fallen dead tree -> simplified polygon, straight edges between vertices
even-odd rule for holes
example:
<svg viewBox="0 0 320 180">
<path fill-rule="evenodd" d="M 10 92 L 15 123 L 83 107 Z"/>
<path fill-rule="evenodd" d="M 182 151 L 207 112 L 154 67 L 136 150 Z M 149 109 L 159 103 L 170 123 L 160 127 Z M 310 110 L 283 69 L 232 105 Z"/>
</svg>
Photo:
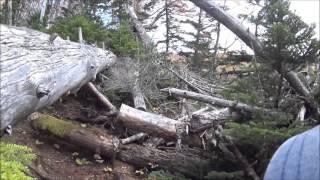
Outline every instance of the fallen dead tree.
<svg viewBox="0 0 320 180">
<path fill-rule="evenodd" d="M 290 118 L 292 117 L 288 114 L 287 114 L 273 110 L 263 108 L 249 105 L 235 101 L 232 101 L 206 95 L 201 94 L 189 91 L 173 88 L 166 88 L 161 90 L 162 92 L 166 92 L 173 96 L 182 97 L 188 98 L 203 102 L 214 105 L 215 106 L 225 107 L 229 107 L 233 109 L 246 112 L 250 112 L 251 113 L 256 111 L 280 118 Z"/>
<path fill-rule="evenodd" d="M 23 118 L 31 113 L 48 105 L 52 104 L 64 94 L 68 92 L 76 91 L 86 83 L 95 78 L 96 74 L 110 65 L 115 61 L 115 55 L 109 51 L 105 51 L 95 47 L 72 42 L 64 40 L 58 37 L 53 42 L 49 41 L 49 35 L 33 30 L 25 28 L 0 25 L 1 65 L 1 83 L 0 87 L 1 99 L 1 129 L 3 129 L 13 122 Z"/>
<path fill-rule="evenodd" d="M 163 138 L 167 140 L 175 140 L 178 138 L 177 133 L 181 128 L 185 128 L 185 124 L 180 121 L 178 121 L 159 115 L 148 112 L 145 112 L 128 106 L 124 104 L 120 107 L 118 118 L 117 116 L 117 121 L 121 123 L 124 127 L 140 132 L 146 133 L 151 136 L 159 137 Z M 202 147 L 201 141 L 200 137 L 196 134 L 191 134 L 183 137 L 182 142 L 191 145 L 191 146 Z"/>
<path fill-rule="evenodd" d="M 51 116 L 38 113 L 34 113 L 31 117 L 31 124 L 33 128 L 42 132 L 52 135 L 79 147 L 102 155 L 106 157 L 112 157 L 114 156 L 118 159 L 134 165 L 137 167 L 146 167 L 151 164 L 158 166 L 161 168 L 169 170 L 173 172 L 178 172 L 193 178 L 197 178 L 201 177 L 201 173 L 206 173 L 209 164 L 208 160 L 203 159 L 197 154 L 185 152 L 165 151 L 133 144 L 125 145 L 120 144 L 119 140 L 111 135 L 106 134 L 93 128 L 83 128 L 77 123 L 58 119 Z"/>
</svg>

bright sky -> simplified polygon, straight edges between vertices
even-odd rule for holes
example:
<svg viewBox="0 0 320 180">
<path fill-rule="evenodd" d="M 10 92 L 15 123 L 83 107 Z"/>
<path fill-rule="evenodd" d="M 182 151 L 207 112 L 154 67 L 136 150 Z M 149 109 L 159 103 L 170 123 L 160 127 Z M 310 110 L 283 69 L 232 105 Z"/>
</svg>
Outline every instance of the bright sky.
<svg viewBox="0 0 320 180">
<path fill-rule="evenodd" d="M 316 32 L 317 32 L 316 36 L 319 40 L 320 33 L 319 28 L 320 19 L 319 21 L 320 11 L 319 12 L 320 5 L 319 0 L 291 0 L 291 4 L 290 8 L 296 11 L 296 12 L 305 22 L 309 24 L 314 23 L 316 24 Z M 246 0 L 227 0 L 227 6 L 230 8 L 229 13 L 235 17 L 240 13 L 245 12 L 249 12 L 247 13 L 254 11 L 255 9 L 249 7 L 247 4 Z M 221 35 L 221 40 L 220 42 L 222 46 L 227 46 L 233 42 L 236 37 L 233 33 L 225 28 Z M 230 49 L 237 50 L 246 50 L 250 52 L 251 52 L 247 46 L 243 43 L 241 41 L 237 41 L 234 45 L 230 47 Z M 224 2 L 224 0 L 216 0 L 219 4 Z M 244 25 L 248 26 L 245 22 Z"/>
</svg>

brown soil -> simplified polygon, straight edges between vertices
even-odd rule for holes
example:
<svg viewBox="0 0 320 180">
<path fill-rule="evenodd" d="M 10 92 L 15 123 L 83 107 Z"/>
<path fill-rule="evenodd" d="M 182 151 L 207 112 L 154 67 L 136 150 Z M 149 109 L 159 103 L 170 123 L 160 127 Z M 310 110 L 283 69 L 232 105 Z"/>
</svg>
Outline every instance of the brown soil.
<svg viewBox="0 0 320 180">
<path fill-rule="evenodd" d="M 32 148 L 39 158 L 31 165 L 31 168 L 32 175 L 38 179 L 77 180 L 87 180 L 124 179 L 122 180 L 131 179 L 143 179 L 142 177 L 138 177 L 134 175 L 135 168 L 125 163 L 117 161 L 112 163 L 110 159 L 104 159 L 104 163 L 99 163 L 95 161 L 93 153 L 87 152 L 57 139 L 36 131 L 31 128 L 28 120 L 20 121 L 20 122 L 13 127 L 13 134 L 10 136 L 5 135 L 2 139 L 7 142 L 25 145 Z M 69 97 L 62 102 L 58 102 L 43 111 L 59 117 L 70 119 L 84 119 L 96 116 L 98 114 L 103 112 L 102 108 L 95 104 L 87 101 L 85 102 L 80 102 L 75 98 Z M 85 158 L 89 164 L 77 165 L 76 158 Z M 91 126 L 88 123 L 87 126 Z"/>
</svg>

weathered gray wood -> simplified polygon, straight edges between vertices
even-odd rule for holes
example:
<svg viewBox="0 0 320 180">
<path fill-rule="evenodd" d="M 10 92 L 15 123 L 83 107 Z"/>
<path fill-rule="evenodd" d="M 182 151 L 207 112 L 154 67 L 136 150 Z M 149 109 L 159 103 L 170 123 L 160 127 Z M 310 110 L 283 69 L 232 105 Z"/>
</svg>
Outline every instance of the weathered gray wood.
<svg viewBox="0 0 320 180">
<path fill-rule="evenodd" d="M 82 27 L 78 27 L 78 37 L 79 35 L 78 40 L 79 38 L 79 43 L 81 43 L 82 45 L 83 41 L 83 36 L 82 31 Z"/>
<path fill-rule="evenodd" d="M 177 89 L 175 88 L 167 88 L 160 91 L 165 92 L 178 97 L 183 97 L 192 99 L 211 104 L 215 106 L 226 107 L 231 107 L 234 109 L 242 110 L 248 112 L 252 112 L 257 111 L 265 113 L 269 115 L 274 116 L 280 118 L 290 118 L 290 115 L 281 112 L 277 112 L 277 111 L 249 105 L 239 102 L 232 101 L 206 95 L 201 94 L 189 91 Z"/>
<path fill-rule="evenodd" d="M 133 99 L 134 103 L 134 107 L 137 109 L 144 111 L 146 111 L 146 104 L 144 98 L 144 96 L 140 88 L 138 83 L 135 83 L 133 87 L 131 92 L 132 92 Z"/>
<path fill-rule="evenodd" d="M 138 109 L 133 108 L 124 104 L 122 104 L 119 113 L 118 120 L 126 127 L 138 131 L 147 133 L 151 135 L 162 137 L 166 139 L 175 139 L 176 137 L 176 124 L 179 123 L 179 122 L 169 118 L 155 114 L 138 110 Z"/>
<path fill-rule="evenodd" d="M 139 37 L 142 41 L 146 47 L 153 47 L 153 42 L 151 38 L 148 35 L 145 28 L 144 28 L 142 23 L 139 21 L 134 9 L 134 7 L 130 5 L 128 5 L 127 9 L 126 9 L 135 28 L 138 33 Z"/>
<path fill-rule="evenodd" d="M 218 121 L 230 119 L 232 118 L 232 111 L 229 109 L 231 108 L 222 108 L 224 109 L 215 110 L 199 113 L 195 113 L 192 115 L 191 126 L 194 121 L 197 121 L 199 124 L 204 125 L 213 123 L 214 121 Z"/>
<path fill-rule="evenodd" d="M 95 77 L 97 73 L 104 69 L 113 63 L 116 58 L 113 53 L 94 47 L 64 40 L 58 37 L 51 43 L 49 43 L 49 35 L 47 34 L 25 28 L 12 27 L 4 25 L 0 25 L 0 45 L 1 53 L 0 72 L 1 85 L 0 83 L 1 103 L 1 130 L 14 121 L 21 119 L 33 112 L 39 109 L 55 102 L 60 96 L 69 91 L 76 91 L 85 84 Z"/>
<path fill-rule="evenodd" d="M 7 3 L 7 19 L 8 17 L 7 22 L 9 25 L 12 25 L 13 15 L 13 11 L 12 7 L 13 3 L 12 5 L 12 0 L 8 0 Z"/>
<path fill-rule="evenodd" d="M 174 120 L 166 117 L 148 112 L 142 111 L 128 106 L 123 103 L 119 111 L 118 120 L 121 124 L 130 129 L 137 131 L 146 133 L 151 136 L 161 137 L 167 140 L 177 140 L 177 129 L 184 125 L 179 121 Z M 202 147 L 201 140 L 197 134 L 188 135 L 190 136 L 184 136 L 181 141 L 192 146 Z"/>
<path fill-rule="evenodd" d="M 47 6 L 47 4 L 48 0 L 40 0 L 39 4 L 40 6 L 40 22 L 43 22 L 43 18 L 44 18 Z"/>
<path fill-rule="evenodd" d="M 264 45 L 237 20 L 226 12 L 215 3 L 213 1 L 205 0 L 189 0 L 201 9 L 205 10 L 208 14 L 216 19 L 229 29 L 239 37 L 246 45 L 254 50 L 257 56 L 262 57 L 266 62 L 270 62 L 270 58 L 268 54 L 264 49 Z M 312 94 L 308 89 L 302 82 L 295 72 L 286 69 L 282 71 L 274 67 L 275 70 L 283 74 L 283 76 L 290 84 L 297 93 L 305 97 L 306 101 L 310 105 L 314 115 L 320 117 L 320 106 L 318 102 L 316 102 Z"/>
</svg>

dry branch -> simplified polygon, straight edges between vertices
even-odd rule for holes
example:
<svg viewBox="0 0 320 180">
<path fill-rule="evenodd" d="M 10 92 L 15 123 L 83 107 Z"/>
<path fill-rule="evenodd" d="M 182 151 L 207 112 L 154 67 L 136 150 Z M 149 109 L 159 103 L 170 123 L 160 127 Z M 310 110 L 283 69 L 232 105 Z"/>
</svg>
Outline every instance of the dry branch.
<svg viewBox="0 0 320 180">
<path fill-rule="evenodd" d="M 262 112 L 271 116 L 286 118 L 290 118 L 290 115 L 281 112 L 277 112 L 277 111 L 249 105 L 242 103 L 234 101 L 227 100 L 219 98 L 201 94 L 189 91 L 173 88 L 167 88 L 160 91 L 165 92 L 166 92 L 173 96 L 182 97 L 188 98 L 207 103 L 216 106 L 226 107 L 230 107 L 237 110 L 248 112 L 253 112 L 257 111 Z"/>
</svg>

